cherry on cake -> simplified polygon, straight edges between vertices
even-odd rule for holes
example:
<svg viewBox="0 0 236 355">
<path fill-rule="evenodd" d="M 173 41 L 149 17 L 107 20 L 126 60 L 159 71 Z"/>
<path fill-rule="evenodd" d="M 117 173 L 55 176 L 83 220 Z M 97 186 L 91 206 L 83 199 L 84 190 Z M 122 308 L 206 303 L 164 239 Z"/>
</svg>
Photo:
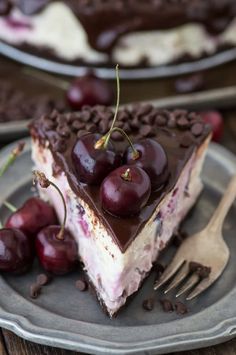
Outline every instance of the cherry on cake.
<svg viewBox="0 0 236 355">
<path fill-rule="evenodd" d="M 161 65 L 183 60 L 187 58 L 191 60 L 210 55 L 225 47 L 231 47 L 236 45 L 236 9 L 235 0 L 135 0 L 131 1 L 123 0 L 77 0 L 29 0 L 0 0 L 0 40 L 34 54 L 64 62 L 106 65 L 119 62 L 123 67 L 152 66 Z"/>
<path fill-rule="evenodd" d="M 150 105 L 137 105 L 127 108 L 120 109 L 114 129 L 109 132 L 114 114 L 112 109 L 103 106 L 85 107 L 77 113 L 61 114 L 55 111 L 32 122 L 30 128 L 32 140 L 32 156 L 36 169 L 42 172 L 59 187 L 65 199 L 68 214 L 66 227 L 76 240 L 79 256 L 89 281 L 95 290 L 100 302 L 111 318 L 126 304 L 128 298 L 140 289 L 143 281 L 149 274 L 161 251 L 168 246 L 174 232 L 196 201 L 203 187 L 200 175 L 211 134 L 209 126 L 205 124 L 198 114 L 181 110 L 159 110 Z M 55 190 L 50 187 L 45 190 L 39 189 L 41 197 L 46 198 L 54 207 L 61 222 L 63 219 L 63 205 Z"/>
</svg>

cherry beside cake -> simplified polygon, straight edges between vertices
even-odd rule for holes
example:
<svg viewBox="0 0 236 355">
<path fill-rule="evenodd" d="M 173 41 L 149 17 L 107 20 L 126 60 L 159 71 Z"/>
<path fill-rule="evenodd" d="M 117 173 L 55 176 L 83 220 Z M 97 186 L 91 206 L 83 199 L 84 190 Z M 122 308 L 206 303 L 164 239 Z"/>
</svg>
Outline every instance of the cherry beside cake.
<svg viewBox="0 0 236 355">
<path fill-rule="evenodd" d="M 51 115 L 45 115 L 31 123 L 30 129 L 32 138 L 33 160 L 37 169 L 45 174 L 49 180 L 58 186 L 64 197 L 68 213 L 66 227 L 76 240 L 78 247 L 78 253 L 91 284 L 94 288 L 98 298 L 110 317 L 114 316 L 126 302 L 128 298 L 138 290 L 159 256 L 161 250 L 167 247 L 175 230 L 196 201 L 202 189 L 200 175 L 206 151 L 211 135 L 209 126 L 205 124 L 199 115 L 182 110 L 159 110 L 150 105 L 137 105 L 119 110 L 115 126 L 113 121 L 114 114 L 111 109 L 103 106 L 85 107 L 78 113 L 60 114 L 54 111 Z M 46 198 L 54 207 L 61 222 L 63 220 L 64 210 L 61 200 L 55 190 L 49 186 L 46 190 L 39 187 L 41 197 Z"/>
<path fill-rule="evenodd" d="M 236 46 L 236 11 L 235 0 L 135 0 L 131 1 L 123 0 L 90 0 L 82 1 L 69 0 L 65 1 L 61 0 L 0 0 L 0 40 L 25 50 L 45 57 L 56 58 L 64 62 L 98 64 L 119 63 L 125 67 L 145 65 L 150 66 L 162 65 L 186 58 L 196 59 L 205 55 L 211 55 L 224 46 Z"/>
</svg>

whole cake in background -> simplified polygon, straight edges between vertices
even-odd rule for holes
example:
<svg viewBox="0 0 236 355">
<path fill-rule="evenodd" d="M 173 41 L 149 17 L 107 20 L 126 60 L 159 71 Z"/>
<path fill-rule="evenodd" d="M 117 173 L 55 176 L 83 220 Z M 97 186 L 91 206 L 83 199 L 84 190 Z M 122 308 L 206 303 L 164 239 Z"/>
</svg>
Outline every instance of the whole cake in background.
<svg viewBox="0 0 236 355">
<path fill-rule="evenodd" d="M 188 59 L 192 60 L 213 54 L 225 47 L 231 47 L 236 45 L 236 0 L 78 0 L 57 1 L 51 0 L 0 0 L 0 40 L 38 55 L 55 59 L 65 62 L 106 65 L 119 62 L 123 67 L 150 66 L 156 66 Z"/>
</svg>

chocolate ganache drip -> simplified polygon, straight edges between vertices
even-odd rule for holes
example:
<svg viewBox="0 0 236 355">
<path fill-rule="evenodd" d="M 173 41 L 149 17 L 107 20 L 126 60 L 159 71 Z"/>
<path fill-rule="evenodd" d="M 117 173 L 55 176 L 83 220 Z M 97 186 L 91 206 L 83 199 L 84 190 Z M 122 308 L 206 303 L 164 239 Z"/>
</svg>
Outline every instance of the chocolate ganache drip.
<svg viewBox="0 0 236 355">
<path fill-rule="evenodd" d="M 211 33 L 215 34 L 223 32 L 236 15 L 236 4 L 235 0 L 68 0 L 64 1 L 72 10 L 82 24 L 87 34 L 90 45 L 95 49 L 101 52 L 110 53 L 120 37 L 123 35 L 131 32 L 169 29 L 189 23 L 199 23 L 205 26 L 206 30 Z M 50 3 L 57 0 L 2 0 L 0 3 L 0 14 L 5 14 L 10 9 L 11 2 L 25 14 L 30 15 L 37 13 Z"/>
</svg>

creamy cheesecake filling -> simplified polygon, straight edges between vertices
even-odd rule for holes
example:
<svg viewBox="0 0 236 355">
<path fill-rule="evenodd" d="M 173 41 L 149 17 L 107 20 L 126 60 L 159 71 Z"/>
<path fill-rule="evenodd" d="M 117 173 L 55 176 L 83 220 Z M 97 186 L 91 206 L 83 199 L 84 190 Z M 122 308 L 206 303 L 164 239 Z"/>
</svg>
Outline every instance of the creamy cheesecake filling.
<svg viewBox="0 0 236 355">
<path fill-rule="evenodd" d="M 165 197 L 158 206 L 155 212 L 128 248 L 123 254 L 98 218 L 85 202 L 76 196 L 69 186 L 66 176 L 63 172 L 55 174 L 53 170 L 54 160 L 49 149 L 43 146 L 35 139 L 33 143 L 33 159 L 37 169 L 42 171 L 59 186 L 65 197 L 68 211 L 67 226 L 75 237 L 79 247 L 79 257 L 83 261 L 85 269 L 101 300 L 105 305 L 110 316 L 114 315 L 126 301 L 128 297 L 138 290 L 142 281 L 148 274 L 160 252 L 168 243 L 175 229 L 183 219 L 196 200 L 202 188 L 200 174 L 207 146 L 208 140 L 195 150 L 182 172 L 175 187 Z M 40 190 L 41 195 L 52 203 L 56 210 L 60 220 L 62 220 L 63 207 L 59 196 L 53 189 Z"/>
<path fill-rule="evenodd" d="M 14 9 L 9 17 L 0 17 L 0 39 L 14 45 L 28 44 L 33 46 L 51 49 L 60 58 L 70 61 L 81 59 L 89 63 L 106 63 L 109 59 L 108 55 L 94 50 L 89 44 L 86 32 L 81 24 L 70 8 L 64 2 L 52 2 L 41 13 L 31 16 L 25 16 L 19 10 Z M 115 47 L 112 53 L 112 58 L 114 62 L 127 66 L 137 65 L 145 59 L 153 66 L 172 62 L 182 57 L 187 54 L 194 58 L 198 58 L 204 54 L 213 54 L 221 45 L 236 45 L 236 21 L 235 19 L 224 32 L 215 36 L 209 35 L 202 24 L 191 23 L 171 30 L 140 32 L 135 32 L 122 36 Z"/>
</svg>

